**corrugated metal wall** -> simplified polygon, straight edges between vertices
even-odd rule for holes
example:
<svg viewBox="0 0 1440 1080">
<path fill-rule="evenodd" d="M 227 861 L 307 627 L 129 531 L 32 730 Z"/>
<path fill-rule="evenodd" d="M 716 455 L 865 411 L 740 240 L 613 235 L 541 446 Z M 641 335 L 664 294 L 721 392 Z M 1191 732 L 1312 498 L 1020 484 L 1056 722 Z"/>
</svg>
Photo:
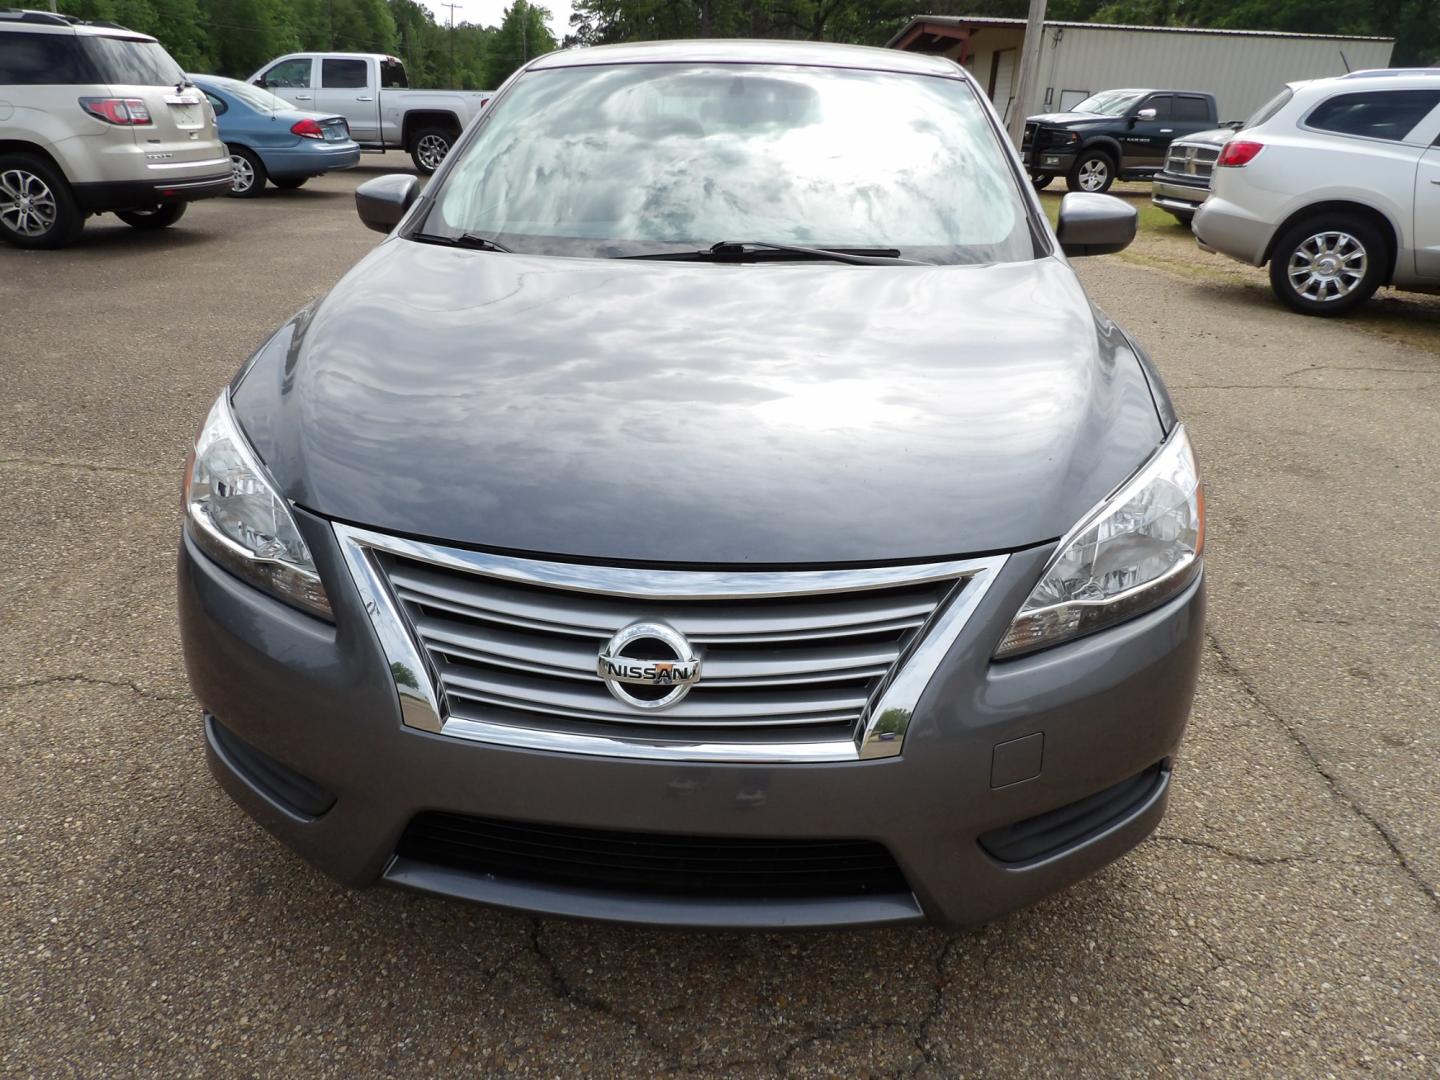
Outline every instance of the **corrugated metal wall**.
<svg viewBox="0 0 1440 1080">
<path fill-rule="evenodd" d="M 1390 61 L 1391 42 L 1335 39 L 1098 29 L 1046 26 L 1037 91 L 1026 114 L 1059 110 L 1062 91 L 1094 91 L 1119 87 L 1165 88 L 1209 91 L 1217 96 L 1222 120 L 1242 120 L 1271 97 L 1288 81 L 1343 74 L 1345 70 L 1339 51 L 1343 49 L 1352 69 L 1387 67 Z M 1047 88 L 1051 91 L 1051 105 L 1045 106 Z"/>
</svg>

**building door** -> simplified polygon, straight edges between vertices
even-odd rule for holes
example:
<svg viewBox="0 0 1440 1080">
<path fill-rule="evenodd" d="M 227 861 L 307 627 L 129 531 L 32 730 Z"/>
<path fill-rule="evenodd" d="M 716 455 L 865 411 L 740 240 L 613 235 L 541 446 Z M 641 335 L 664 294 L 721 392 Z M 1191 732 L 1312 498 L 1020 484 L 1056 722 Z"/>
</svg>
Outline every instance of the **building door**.
<svg viewBox="0 0 1440 1080">
<path fill-rule="evenodd" d="M 988 93 L 1003 121 L 1008 122 L 1011 102 L 1013 95 L 1018 49 L 999 50 L 994 54 L 989 82 Z"/>
</svg>

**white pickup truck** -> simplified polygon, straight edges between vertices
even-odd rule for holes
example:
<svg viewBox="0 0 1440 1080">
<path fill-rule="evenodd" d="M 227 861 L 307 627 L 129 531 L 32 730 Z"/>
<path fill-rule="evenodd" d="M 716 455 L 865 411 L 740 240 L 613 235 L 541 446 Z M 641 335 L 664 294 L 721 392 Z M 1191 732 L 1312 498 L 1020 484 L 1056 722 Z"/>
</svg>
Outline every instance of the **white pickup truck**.
<svg viewBox="0 0 1440 1080">
<path fill-rule="evenodd" d="M 300 108 L 340 115 L 346 118 L 353 138 L 365 150 L 403 149 L 410 153 L 417 169 L 427 175 L 434 172 L 469 121 L 481 111 L 493 93 L 487 91 L 411 90 L 402 60 L 385 54 L 326 52 L 291 53 L 275 59 L 256 72 L 247 81 L 271 91 Z"/>
</svg>

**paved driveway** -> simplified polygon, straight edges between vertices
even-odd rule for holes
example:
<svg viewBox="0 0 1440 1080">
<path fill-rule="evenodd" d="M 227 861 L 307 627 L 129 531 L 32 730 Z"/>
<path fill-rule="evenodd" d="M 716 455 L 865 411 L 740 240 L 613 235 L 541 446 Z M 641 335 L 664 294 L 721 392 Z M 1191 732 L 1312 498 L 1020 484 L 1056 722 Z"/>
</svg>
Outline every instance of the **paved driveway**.
<svg viewBox="0 0 1440 1080">
<path fill-rule="evenodd" d="M 375 239 L 355 221 L 349 191 L 391 157 L 288 194 L 198 205 L 170 235 L 143 235 L 104 218 L 64 254 L 0 252 L 0 1073 L 43 1076 L 690 1075 L 1272 1075 L 1435 1074 L 1440 1068 L 1440 513 L 1440 315 L 1425 303 L 1391 302 L 1362 322 L 1325 322 L 1286 314 L 1243 278 L 1183 275 L 1140 252 L 1082 264 L 1092 294 L 1152 349 L 1191 427 L 1209 480 L 1211 627 L 1205 669 L 1171 811 L 1156 837 L 1113 868 L 1041 905 L 969 935 L 920 930 L 804 935 L 695 935 L 538 920 L 390 891 L 348 892 L 308 869 L 243 816 L 209 781 L 176 643 L 172 575 L 181 459 L 215 392 L 268 330 L 339 276 Z"/>
</svg>

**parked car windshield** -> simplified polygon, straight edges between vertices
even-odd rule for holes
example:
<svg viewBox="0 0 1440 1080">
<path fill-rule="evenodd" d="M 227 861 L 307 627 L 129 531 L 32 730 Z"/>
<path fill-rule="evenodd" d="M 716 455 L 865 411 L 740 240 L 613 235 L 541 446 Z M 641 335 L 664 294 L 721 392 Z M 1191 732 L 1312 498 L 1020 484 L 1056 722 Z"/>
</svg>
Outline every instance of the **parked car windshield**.
<svg viewBox="0 0 1440 1080">
<path fill-rule="evenodd" d="M 758 241 L 825 247 L 898 249 L 907 258 L 938 262 L 993 262 L 1034 258 L 1035 246 L 1024 201 L 992 126 L 969 84 L 956 78 L 803 66 L 666 63 L 572 67 L 527 72 L 514 84 L 455 163 L 419 231 L 453 237 L 467 232 L 497 239 L 511 250 L 563 255 L 616 256 L 702 249 L 721 241 Z"/>
<path fill-rule="evenodd" d="M 1111 90 L 1097 93 L 1087 98 L 1074 107 L 1075 112 L 1112 116 L 1122 116 L 1147 93 L 1130 90 Z"/>
<path fill-rule="evenodd" d="M 1244 122 L 1243 129 L 1257 126 L 1266 122 L 1290 101 L 1293 96 L 1293 89 L 1287 86 L 1262 106 Z"/>
<path fill-rule="evenodd" d="M 87 35 L 80 38 L 92 61 L 96 66 L 103 82 L 120 85 L 155 86 L 176 85 L 186 80 L 180 67 L 158 42 Z"/>
</svg>

